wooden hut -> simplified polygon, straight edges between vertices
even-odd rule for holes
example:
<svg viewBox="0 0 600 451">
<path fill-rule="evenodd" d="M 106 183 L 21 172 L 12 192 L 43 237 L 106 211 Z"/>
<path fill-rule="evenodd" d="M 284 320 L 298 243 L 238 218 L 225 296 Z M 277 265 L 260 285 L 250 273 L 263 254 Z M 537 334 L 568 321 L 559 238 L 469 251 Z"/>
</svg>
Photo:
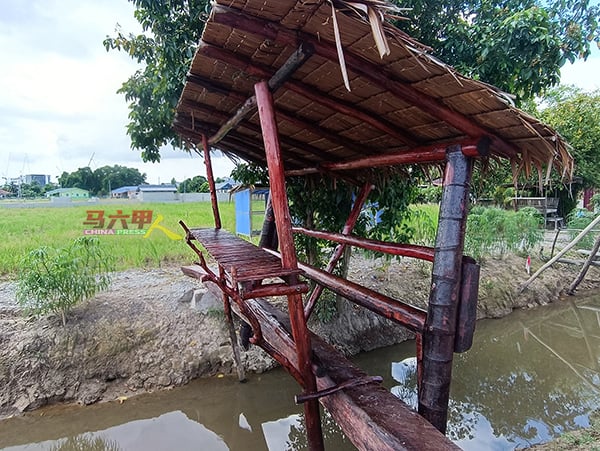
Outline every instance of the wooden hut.
<svg viewBox="0 0 600 451">
<path fill-rule="evenodd" d="M 194 58 L 177 110 L 174 127 L 183 138 L 203 149 L 212 191 L 210 148 L 268 167 L 273 214 L 266 214 L 266 227 L 276 231 L 279 252 L 271 240 L 262 240 L 259 248 L 221 229 L 217 203 L 214 197 L 215 229 L 187 228 L 187 242 L 198 252 L 198 264 L 184 268 L 184 272 L 220 286 L 229 322 L 232 310 L 251 326 L 251 342 L 269 352 L 304 388 L 295 401 L 303 403 L 309 448 L 323 449 L 318 400 L 331 414 L 350 439 L 359 449 L 450 449 L 455 447 L 445 436 L 453 353 L 468 349 L 474 328 L 479 266 L 463 254 L 469 187 L 474 160 L 482 158 L 503 158 L 511 160 L 515 173 L 538 171 L 541 178 L 553 167 L 568 175 L 573 163 L 564 142 L 553 130 L 513 106 L 508 96 L 491 86 L 464 77 L 429 54 L 427 48 L 383 20 L 393 7 L 380 1 L 215 0 Z M 419 397 L 418 415 L 380 386 L 378 377 L 368 376 L 307 329 L 307 320 L 318 295 L 303 300 L 307 278 L 416 332 Z M 350 234 L 377 168 L 408 164 L 437 164 L 445 166 L 437 237 L 434 248 L 369 240 Z M 332 263 L 348 245 L 433 261 L 428 310 L 423 311 L 329 273 L 333 265 L 322 271 L 297 261 L 292 233 L 302 233 L 338 242 Z M 338 177 L 364 187 L 342 231 L 318 231 L 292 228 L 285 189 L 285 177 L 313 174 Z M 277 295 L 288 296 L 288 312 L 276 311 L 267 298 Z M 197 240 L 218 264 L 218 270 L 211 271 Z M 232 343 L 237 342 L 232 328 Z"/>
</svg>

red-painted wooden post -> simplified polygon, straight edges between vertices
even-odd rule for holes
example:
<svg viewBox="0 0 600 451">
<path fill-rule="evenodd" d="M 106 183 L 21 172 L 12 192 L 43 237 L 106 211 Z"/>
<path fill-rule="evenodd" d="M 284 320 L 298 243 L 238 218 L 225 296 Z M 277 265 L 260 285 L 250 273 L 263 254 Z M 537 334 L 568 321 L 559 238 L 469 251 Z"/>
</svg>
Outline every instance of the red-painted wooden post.
<svg viewBox="0 0 600 451">
<path fill-rule="evenodd" d="M 291 222 L 285 185 L 284 167 L 281 156 L 277 126 L 272 96 L 266 80 L 255 85 L 255 91 L 257 103 L 268 166 L 271 199 L 279 241 L 282 263 L 283 268 L 297 269 L 297 258 L 291 228 Z M 288 295 L 288 308 L 293 336 L 296 348 L 299 367 L 304 383 L 305 390 L 310 394 L 318 390 L 310 359 L 311 348 L 309 334 L 305 320 L 301 295 Z M 324 450 L 320 418 L 319 401 L 315 399 L 304 403 L 305 420 L 308 440 L 310 450 Z"/>
<path fill-rule="evenodd" d="M 204 159 L 206 167 L 207 176 L 207 180 L 209 185 L 213 213 L 215 224 L 216 229 L 221 229 L 221 221 L 218 206 L 218 202 L 213 173 L 211 160 L 210 155 L 210 148 L 207 137 L 203 133 L 202 137 L 202 141 L 204 153 Z"/>
<path fill-rule="evenodd" d="M 432 278 L 427 319 L 422 339 L 423 345 L 423 360 L 419 404 L 419 413 L 445 434 L 446 426 L 457 316 L 461 283 L 461 273 L 464 238 L 467 220 L 469 187 L 472 171 L 472 159 L 462 154 L 460 146 L 450 146 L 447 152 L 447 162 L 444 175 L 443 193 L 441 202 L 432 273 Z"/>
</svg>

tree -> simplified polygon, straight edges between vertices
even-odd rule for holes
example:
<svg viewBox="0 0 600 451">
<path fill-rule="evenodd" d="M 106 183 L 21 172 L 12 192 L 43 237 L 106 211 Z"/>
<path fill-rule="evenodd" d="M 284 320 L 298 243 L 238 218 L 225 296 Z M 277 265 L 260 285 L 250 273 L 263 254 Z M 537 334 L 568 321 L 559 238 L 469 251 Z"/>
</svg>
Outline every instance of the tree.
<svg viewBox="0 0 600 451">
<path fill-rule="evenodd" d="M 108 193 L 113 189 L 124 186 L 135 186 L 145 183 L 146 179 L 146 174 L 141 174 L 137 168 L 130 168 L 118 165 L 104 166 L 92 171 L 89 167 L 81 168 L 72 173 L 64 172 L 59 178 L 59 182 L 62 188 L 75 187 L 87 190 L 93 195 L 103 195 Z"/>
<path fill-rule="evenodd" d="M 136 6 L 135 16 L 146 34 L 125 34 L 117 27 L 115 37 L 106 37 L 103 44 L 107 50 L 114 49 L 127 52 L 132 58 L 140 63 L 144 63 L 144 67 L 138 70 L 124 83 L 118 92 L 124 94 L 130 109 L 130 122 L 127 128 L 127 134 L 131 137 L 132 147 L 140 150 L 143 161 L 160 161 L 160 147 L 169 144 L 176 148 L 180 148 L 184 145 L 172 128 L 175 108 L 184 84 L 186 75 L 203 28 L 209 5 L 209 0 L 129 0 Z"/>
<path fill-rule="evenodd" d="M 492 84 L 516 96 L 518 102 L 528 99 L 559 83 L 560 69 L 566 62 L 589 57 L 591 41 L 600 42 L 600 32 L 598 21 L 600 6 L 590 6 L 588 0 L 551 0 L 543 2 L 538 0 L 470 1 L 453 0 L 441 2 L 429 0 L 395 0 L 401 7 L 411 7 L 410 21 L 401 21 L 397 25 L 422 42 L 432 47 L 442 60 L 454 66 L 464 74 Z"/>
<path fill-rule="evenodd" d="M 136 186 L 146 182 L 146 174 L 141 174 L 137 168 L 130 168 L 118 165 L 104 166 L 93 171 L 98 183 L 96 194 L 108 194 L 113 189 L 125 186 Z"/>
<path fill-rule="evenodd" d="M 583 187 L 600 187 L 600 90 L 588 93 L 573 87 L 563 87 L 549 93 L 543 100 L 543 109 L 540 114 L 541 118 L 557 130 L 569 143 L 572 147 L 572 152 L 575 162 L 575 176 L 580 177 L 582 181 Z"/>
<path fill-rule="evenodd" d="M 61 314 L 63 327 L 66 323 L 66 315 L 73 306 L 93 296 L 99 291 L 106 289 L 110 283 L 110 277 L 109 272 L 113 270 L 113 259 L 101 248 L 98 238 L 80 237 L 67 247 L 58 249 L 43 247 L 33 250 L 26 255 L 21 263 L 17 292 L 17 298 L 20 304 L 26 307 L 29 312 L 35 315 L 41 315 L 52 312 Z"/>
<path fill-rule="evenodd" d="M 196 177 L 186 179 L 180 184 L 178 188 L 178 192 L 207 192 L 209 191 L 208 187 L 208 183 L 206 177 L 202 176 L 194 176 Z"/>
<path fill-rule="evenodd" d="M 97 192 L 99 185 L 97 178 L 89 167 L 83 167 L 85 168 L 80 168 L 76 171 L 72 173 L 63 172 L 58 180 L 61 187 L 66 188 L 74 187 L 87 190 L 94 194 Z"/>
</svg>

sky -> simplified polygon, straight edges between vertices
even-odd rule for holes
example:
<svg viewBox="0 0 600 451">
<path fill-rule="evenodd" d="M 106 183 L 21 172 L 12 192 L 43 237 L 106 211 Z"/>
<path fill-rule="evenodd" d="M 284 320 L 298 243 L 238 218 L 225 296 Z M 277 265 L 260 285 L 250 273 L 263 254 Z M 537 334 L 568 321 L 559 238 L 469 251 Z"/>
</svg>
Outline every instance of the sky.
<svg viewBox="0 0 600 451">
<path fill-rule="evenodd" d="M 115 92 L 139 67 L 125 53 L 115 51 L 107 52 L 101 43 L 107 35 L 113 35 L 118 23 L 124 32 L 137 32 L 141 30 L 133 15 L 133 6 L 125 0 L 3 0 L 0 16 L 0 184 L 4 183 L 3 178 L 13 178 L 27 174 L 48 174 L 54 183 L 63 172 L 73 172 L 81 167 L 90 166 L 92 170 L 104 166 L 117 164 L 138 169 L 147 175 L 148 183 L 168 183 L 174 178 L 179 181 L 206 173 L 203 162 L 198 155 L 191 156 L 180 150 L 166 148 L 161 151 L 161 163 L 142 163 L 139 151 L 131 149 L 126 130 L 128 110 L 124 96 Z M 587 90 L 600 89 L 600 51 L 594 46 L 593 55 L 585 62 L 564 65 L 561 82 L 575 85 Z M 226 157 L 212 158 L 215 177 L 228 176 L 234 166 Z"/>
</svg>

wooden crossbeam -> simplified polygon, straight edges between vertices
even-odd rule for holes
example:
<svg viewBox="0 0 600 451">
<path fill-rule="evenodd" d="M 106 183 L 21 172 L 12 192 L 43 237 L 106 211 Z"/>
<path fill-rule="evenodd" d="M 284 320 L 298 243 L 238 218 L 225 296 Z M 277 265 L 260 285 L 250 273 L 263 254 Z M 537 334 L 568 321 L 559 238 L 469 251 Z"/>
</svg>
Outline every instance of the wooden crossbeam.
<svg viewBox="0 0 600 451">
<path fill-rule="evenodd" d="M 284 82 L 289 77 L 310 57 L 314 51 L 313 47 L 309 44 L 300 45 L 292 54 L 284 64 L 273 74 L 271 74 L 268 84 L 269 89 L 273 91 L 277 90 Z M 242 106 L 238 110 L 235 115 L 222 125 L 220 129 L 209 140 L 209 144 L 213 145 L 219 142 L 228 132 L 234 128 L 248 115 L 257 109 L 257 105 L 256 96 L 252 96 L 246 100 Z M 199 52 L 202 47 L 200 43 Z"/>
<path fill-rule="evenodd" d="M 301 176 L 318 173 L 323 170 L 332 171 L 338 171 L 409 164 L 443 163 L 446 159 L 446 153 L 448 144 L 444 143 L 414 148 L 409 151 L 391 152 L 390 153 L 339 162 L 323 163 L 316 167 L 309 167 L 301 169 L 286 171 L 286 176 Z M 451 144 L 461 146 L 462 153 L 466 156 L 477 157 L 488 155 L 488 146 L 489 142 L 486 138 L 477 140 L 471 139 L 462 140 Z"/>
</svg>

